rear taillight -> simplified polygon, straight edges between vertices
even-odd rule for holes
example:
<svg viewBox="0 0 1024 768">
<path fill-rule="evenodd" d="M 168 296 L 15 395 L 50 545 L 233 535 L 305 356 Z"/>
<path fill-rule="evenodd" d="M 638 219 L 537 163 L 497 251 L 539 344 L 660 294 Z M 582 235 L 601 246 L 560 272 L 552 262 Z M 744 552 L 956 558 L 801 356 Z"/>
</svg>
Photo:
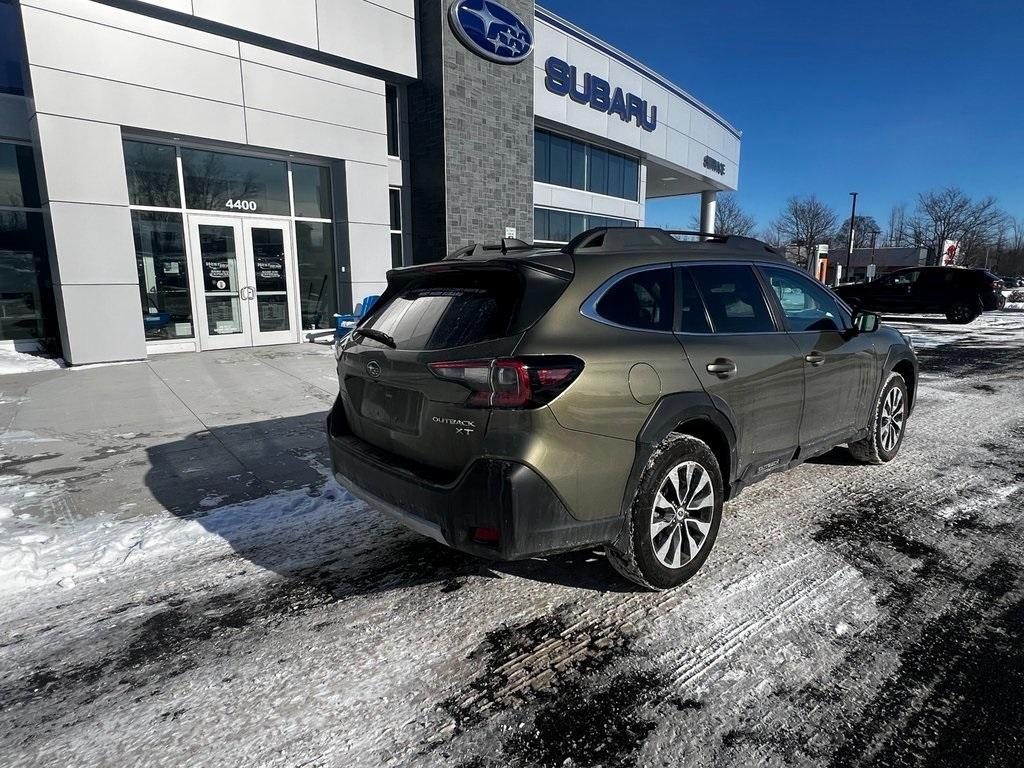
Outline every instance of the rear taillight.
<svg viewBox="0 0 1024 768">
<path fill-rule="evenodd" d="M 564 391 L 583 369 L 583 361 L 571 356 L 538 356 L 533 357 L 469 360 L 431 363 L 427 366 L 436 377 L 461 383 L 471 391 L 465 405 L 473 407 L 514 408 L 531 408 L 547 404 Z"/>
</svg>

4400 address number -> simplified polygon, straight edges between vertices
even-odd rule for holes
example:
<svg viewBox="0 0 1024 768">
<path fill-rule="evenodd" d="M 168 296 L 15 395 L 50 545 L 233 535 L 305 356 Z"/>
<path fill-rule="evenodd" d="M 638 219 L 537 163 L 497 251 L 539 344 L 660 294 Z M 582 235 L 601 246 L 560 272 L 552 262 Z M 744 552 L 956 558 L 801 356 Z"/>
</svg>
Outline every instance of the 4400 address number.
<svg viewBox="0 0 1024 768">
<path fill-rule="evenodd" d="M 257 210 L 257 201 L 237 199 L 230 199 L 226 202 L 225 207 L 236 210 L 253 212 Z"/>
</svg>

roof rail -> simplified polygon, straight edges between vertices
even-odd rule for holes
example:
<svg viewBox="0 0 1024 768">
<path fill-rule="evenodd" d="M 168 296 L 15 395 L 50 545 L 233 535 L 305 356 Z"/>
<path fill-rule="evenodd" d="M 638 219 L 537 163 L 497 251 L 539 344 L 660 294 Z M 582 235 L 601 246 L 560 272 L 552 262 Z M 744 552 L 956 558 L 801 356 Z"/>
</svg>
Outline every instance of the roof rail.
<svg viewBox="0 0 1024 768">
<path fill-rule="evenodd" d="M 609 251 L 628 249 L 656 250 L 660 248 L 689 248 L 713 245 L 722 245 L 734 249 L 755 252 L 782 259 L 782 254 L 771 246 L 755 238 L 733 235 L 708 234 L 689 230 L 667 230 L 659 228 L 635 227 L 601 227 L 585 231 L 571 240 L 562 250 L 571 256 L 579 251 Z M 679 235 L 700 238 L 699 242 L 688 242 L 677 239 Z"/>
<path fill-rule="evenodd" d="M 457 250 L 447 256 L 442 260 L 451 260 L 481 258 L 487 257 L 489 252 L 499 251 L 504 255 L 514 251 L 535 250 L 537 246 L 515 238 L 503 238 L 499 244 L 480 244 L 474 243 Z"/>
</svg>

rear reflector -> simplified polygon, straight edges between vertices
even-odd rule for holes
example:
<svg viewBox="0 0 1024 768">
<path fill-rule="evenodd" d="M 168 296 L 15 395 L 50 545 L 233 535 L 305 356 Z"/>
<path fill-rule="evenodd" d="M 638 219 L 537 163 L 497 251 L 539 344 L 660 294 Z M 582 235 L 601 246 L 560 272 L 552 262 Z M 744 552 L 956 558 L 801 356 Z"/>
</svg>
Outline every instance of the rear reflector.
<svg viewBox="0 0 1024 768">
<path fill-rule="evenodd" d="M 472 538 L 474 542 L 484 544 L 495 544 L 499 541 L 500 535 L 499 529 L 486 527 L 476 527 L 470 529 Z"/>
<path fill-rule="evenodd" d="M 465 404 L 472 407 L 513 408 L 531 408 L 547 404 L 567 388 L 583 369 L 583 361 L 571 356 L 536 356 L 532 357 L 487 359 L 429 363 L 428 367 L 436 377 L 464 384 L 471 392 Z"/>
</svg>

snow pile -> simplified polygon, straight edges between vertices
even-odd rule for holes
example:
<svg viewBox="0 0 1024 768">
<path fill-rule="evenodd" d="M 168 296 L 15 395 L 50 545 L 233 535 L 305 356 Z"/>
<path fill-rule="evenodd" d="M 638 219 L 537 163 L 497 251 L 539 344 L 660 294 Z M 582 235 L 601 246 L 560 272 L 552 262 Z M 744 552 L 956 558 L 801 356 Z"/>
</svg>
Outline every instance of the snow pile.
<svg viewBox="0 0 1024 768">
<path fill-rule="evenodd" d="M 17 374 L 64 368 L 64 361 L 59 358 L 46 358 L 38 355 L 19 352 L 7 349 L 0 349 L 0 375 Z"/>
<path fill-rule="evenodd" d="M 1024 311 L 1024 290 L 1021 289 L 1004 291 L 1003 293 L 1006 298 L 1006 302 L 1004 310 L 1017 311 Z"/>
<path fill-rule="evenodd" d="M 151 558 L 171 558 L 181 554 L 193 559 L 201 549 L 224 546 L 227 541 L 237 552 L 265 545 L 283 537 L 290 538 L 326 523 L 337 525 L 354 512 L 364 508 L 330 478 L 317 494 L 307 488 L 279 493 L 183 518 L 168 513 L 125 520 L 101 516 L 63 526 L 45 525 L 17 513 L 8 500 L 24 491 L 17 476 L 0 477 L 0 595 L 8 595 L 32 586 L 53 585 L 69 588 L 86 578 L 102 578 L 132 568 Z M 300 547 L 295 557 L 302 557 Z"/>
</svg>

